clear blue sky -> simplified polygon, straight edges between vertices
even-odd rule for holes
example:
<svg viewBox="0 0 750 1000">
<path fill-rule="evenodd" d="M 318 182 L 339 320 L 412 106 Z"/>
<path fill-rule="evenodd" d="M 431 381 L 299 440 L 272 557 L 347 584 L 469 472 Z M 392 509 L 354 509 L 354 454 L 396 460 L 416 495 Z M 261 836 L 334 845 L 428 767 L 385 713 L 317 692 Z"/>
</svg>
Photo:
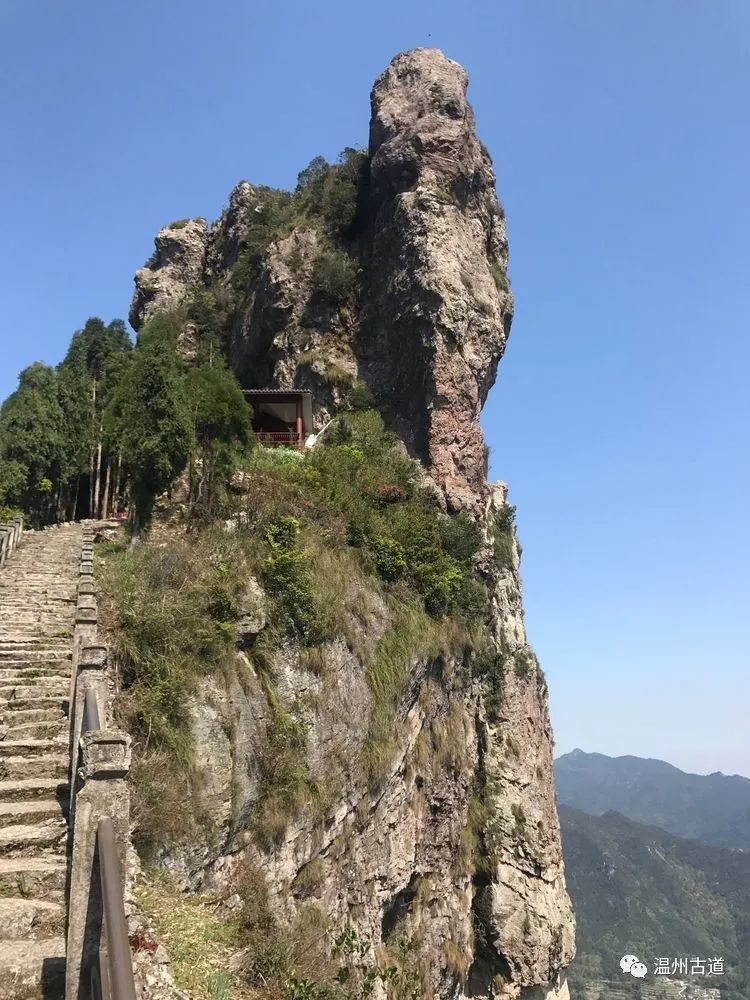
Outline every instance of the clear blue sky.
<svg viewBox="0 0 750 1000">
<path fill-rule="evenodd" d="M 484 416 L 494 476 L 510 482 L 524 545 L 527 624 L 549 678 L 558 752 L 573 748 L 661 757 L 687 769 L 750 772 L 748 739 L 750 567 L 748 439 L 750 164 L 750 4 L 745 0 L 502 0 L 464 4 L 383 0 L 379 5 L 277 1 L 273 3 L 4 0 L 0 8 L 0 183 L 3 236 L 0 248 L 0 398 L 12 389 L 17 371 L 35 359 L 58 362 L 72 333 L 89 315 L 126 316 L 134 272 L 151 252 L 153 234 L 165 222 L 192 214 L 215 218 L 239 178 L 286 186 L 317 152 L 332 158 L 345 145 L 366 143 L 370 84 L 397 50 L 436 44 L 467 67 L 480 132 L 495 160 L 499 190 L 508 212 L 517 313 L 509 349 Z"/>
</svg>

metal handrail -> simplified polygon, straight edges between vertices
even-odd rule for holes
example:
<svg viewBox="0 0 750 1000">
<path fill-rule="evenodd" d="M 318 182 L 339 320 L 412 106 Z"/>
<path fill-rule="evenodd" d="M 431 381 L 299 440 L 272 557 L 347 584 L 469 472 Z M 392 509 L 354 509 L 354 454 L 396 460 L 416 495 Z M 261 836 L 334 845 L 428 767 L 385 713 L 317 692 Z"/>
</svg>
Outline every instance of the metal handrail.
<svg viewBox="0 0 750 1000">
<path fill-rule="evenodd" d="M 104 924 L 107 945 L 105 957 L 100 954 L 100 970 L 101 984 L 108 992 L 102 992 L 102 1000 L 136 1000 L 136 996 L 122 887 L 122 878 L 112 821 L 109 817 L 103 817 L 98 824 L 97 838 Z"/>
<path fill-rule="evenodd" d="M 112 819 L 108 816 L 101 818 L 97 826 L 96 851 L 98 858 L 102 905 L 103 935 L 99 942 L 98 955 L 84 972 L 89 1000 L 136 1000 L 136 994 L 122 885 L 122 876 Z M 95 689 L 87 686 L 84 696 L 84 708 L 80 734 L 101 730 L 101 719 Z"/>
<path fill-rule="evenodd" d="M 84 711 L 81 732 L 82 734 L 93 731 L 97 731 L 101 729 L 100 715 L 96 697 L 96 693 L 92 687 L 87 687 L 84 696 Z"/>
</svg>

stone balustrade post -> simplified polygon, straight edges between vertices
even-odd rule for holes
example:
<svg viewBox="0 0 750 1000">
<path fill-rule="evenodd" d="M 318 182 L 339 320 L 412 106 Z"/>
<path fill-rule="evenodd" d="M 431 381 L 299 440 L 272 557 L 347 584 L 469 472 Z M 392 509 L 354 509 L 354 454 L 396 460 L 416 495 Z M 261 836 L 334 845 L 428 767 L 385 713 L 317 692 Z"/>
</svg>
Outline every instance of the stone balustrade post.
<svg viewBox="0 0 750 1000">
<path fill-rule="evenodd" d="M 105 646 L 85 646 L 80 651 L 76 668 L 71 680 L 71 694 L 69 702 L 70 732 L 70 783 L 73 790 L 78 767 L 80 738 L 82 733 L 85 710 L 86 694 L 89 689 L 93 692 L 99 712 L 102 728 L 105 724 L 109 692 L 107 674 L 108 654 Z M 74 822 L 76 806 L 76 796 L 71 794 L 70 809 L 70 823 Z"/>
<path fill-rule="evenodd" d="M 85 733 L 80 740 L 79 768 L 76 776 L 77 800 L 73 837 L 68 915 L 66 981 L 66 1000 L 78 1000 L 83 997 L 86 984 L 81 982 L 82 974 L 98 957 L 103 944 L 102 896 L 97 845 L 97 830 L 102 819 L 109 818 L 113 824 L 121 875 L 125 872 L 126 850 L 129 833 L 129 792 L 126 779 L 130 766 L 131 751 L 129 735 L 115 730 L 102 730 Z"/>
<path fill-rule="evenodd" d="M 10 556 L 20 543 L 21 538 L 23 531 L 24 520 L 22 515 L 7 522 L 0 523 L 0 569 L 4 566 Z"/>
<path fill-rule="evenodd" d="M 81 650 L 85 647 L 97 644 L 97 630 L 98 616 L 95 593 L 88 594 L 79 596 L 76 609 L 75 623 L 73 641 L 73 669 L 74 675 Z M 81 583 L 88 579 L 93 587 L 93 577 L 81 577 Z"/>
</svg>

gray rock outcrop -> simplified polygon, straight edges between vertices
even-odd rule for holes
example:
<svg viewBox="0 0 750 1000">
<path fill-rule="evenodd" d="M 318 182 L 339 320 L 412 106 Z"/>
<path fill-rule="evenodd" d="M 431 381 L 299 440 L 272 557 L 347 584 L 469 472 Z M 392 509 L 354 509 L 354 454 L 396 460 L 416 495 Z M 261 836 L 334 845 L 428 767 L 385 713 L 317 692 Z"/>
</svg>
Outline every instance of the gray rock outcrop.
<svg viewBox="0 0 750 1000">
<path fill-rule="evenodd" d="M 171 310 L 183 301 L 187 292 L 204 277 L 206 251 L 208 239 L 208 224 L 203 218 L 196 218 L 169 224 L 160 230 L 155 239 L 155 249 L 152 256 L 135 275 L 135 291 L 129 314 L 129 320 L 134 329 L 139 330 L 148 318 L 158 312 Z"/>
</svg>

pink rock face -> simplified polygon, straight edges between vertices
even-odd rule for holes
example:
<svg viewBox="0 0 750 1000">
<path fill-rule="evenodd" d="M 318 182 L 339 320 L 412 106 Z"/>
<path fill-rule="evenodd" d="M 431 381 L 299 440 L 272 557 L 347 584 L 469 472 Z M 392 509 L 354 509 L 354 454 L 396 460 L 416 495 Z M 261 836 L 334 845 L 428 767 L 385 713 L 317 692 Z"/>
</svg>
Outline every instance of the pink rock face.
<svg viewBox="0 0 750 1000">
<path fill-rule="evenodd" d="M 370 134 L 372 227 L 358 353 L 365 376 L 412 452 L 426 463 L 453 510 L 480 508 L 486 496 L 486 457 L 478 416 L 494 380 L 510 327 L 513 303 L 506 276 L 508 249 L 503 215 L 495 191 L 495 178 L 490 158 L 476 136 L 473 113 L 466 99 L 467 75 L 461 66 L 434 49 L 419 49 L 397 56 L 373 86 Z"/>
</svg>

